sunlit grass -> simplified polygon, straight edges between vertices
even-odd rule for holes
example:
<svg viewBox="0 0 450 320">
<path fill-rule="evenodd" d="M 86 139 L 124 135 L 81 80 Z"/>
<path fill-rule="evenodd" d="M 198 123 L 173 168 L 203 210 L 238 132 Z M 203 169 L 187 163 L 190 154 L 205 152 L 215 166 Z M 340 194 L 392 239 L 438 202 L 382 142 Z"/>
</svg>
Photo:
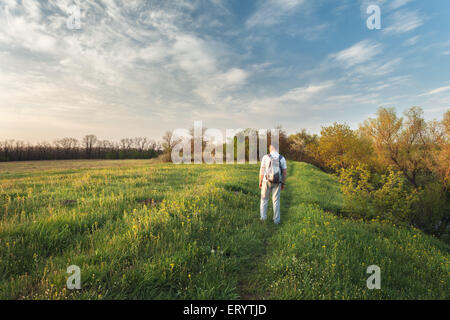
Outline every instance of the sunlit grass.
<svg viewBox="0 0 450 320">
<path fill-rule="evenodd" d="M 289 179 L 290 203 L 283 228 L 271 238 L 268 245 L 269 251 L 252 281 L 254 295 L 261 298 L 284 299 L 449 299 L 449 247 L 436 239 L 412 228 L 396 227 L 388 223 L 374 221 L 367 223 L 361 220 L 357 221 L 340 218 L 329 212 L 339 208 L 341 198 L 331 177 L 304 163 L 292 163 L 291 175 Z M 366 285 L 366 281 L 369 276 L 366 272 L 369 265 L 378 265 L 381 269 L 382 290 L 369 290 Z"/>
<path fill-rule="evenodd" d="M 185 165 L 155 164 L 143 161 L 75 161 L 71 167 L 70 161 L 11 164 L 1 167 L 0 178 L 0 299 L 172 299 L 303 298 L 448 298 L 449 277 L 448 246 L 416 230 L 400 228 L 378 222 L 365 223 L 338 218 L 334 213 L 339 212 L 342 199 L 335 179 L 307 164 L 290 163 L 288 185 L 282 196 L 282 226 L 259 222 L 259 190 L 257 186 L 258 165 Z M 382 291 L 369 291 L 365 284 L 367 264 L 378 264 L 382 270 Z M 74 264 L 81 268 L 82 290 L 66 290 L 67 267 Z"/>
</svg>

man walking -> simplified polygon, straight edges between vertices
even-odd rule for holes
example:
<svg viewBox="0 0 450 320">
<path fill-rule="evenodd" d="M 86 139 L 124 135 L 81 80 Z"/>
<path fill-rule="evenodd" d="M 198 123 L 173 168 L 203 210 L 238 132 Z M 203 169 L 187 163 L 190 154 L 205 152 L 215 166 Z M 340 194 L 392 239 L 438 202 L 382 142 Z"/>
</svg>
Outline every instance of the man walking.
<svg viewBox="0 0 450 320">
<path fill-rule="evenodd" d="M 264 222 L 267 218 L 268 201 L 270 193 L 272 193 L 272 198 L 274 215 L 273 219 L 275 224 L 280 224 L 280 200 L 281 190 L 284 190 L 287 171 L 287 164 L 285 158 L 279 154 L 273 145 L 269 146 L 270 153 L 264 156 L 261 161 L 261 165 L 259 177 L 259 186 L 261 190 L 260 219 Z"/>
</svg>

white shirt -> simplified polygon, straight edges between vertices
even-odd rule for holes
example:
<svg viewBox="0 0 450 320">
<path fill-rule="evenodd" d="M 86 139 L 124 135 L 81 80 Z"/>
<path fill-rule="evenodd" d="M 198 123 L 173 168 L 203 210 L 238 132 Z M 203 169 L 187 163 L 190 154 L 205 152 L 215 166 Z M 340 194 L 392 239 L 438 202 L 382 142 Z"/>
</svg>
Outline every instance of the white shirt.
<svg viewBox="0 0 450 320">
<path fill-rule="evenodd" d="M 263 181 L 267 181 L 266 175 L 266 171 L 270 163 L 270 159 L 269 155 L 265 155 L 262 159 L 261 162 L 260 175 L 263 175 Z M 281 169 L 287 169 L 287 163 L 285 158 L 283 157 L 280 162 Z M 275 159 L 279 158 L 280 156 L 278 152 L 275 151 L 270 153 L 271 157 L 272 157 Z"/>
</svg>

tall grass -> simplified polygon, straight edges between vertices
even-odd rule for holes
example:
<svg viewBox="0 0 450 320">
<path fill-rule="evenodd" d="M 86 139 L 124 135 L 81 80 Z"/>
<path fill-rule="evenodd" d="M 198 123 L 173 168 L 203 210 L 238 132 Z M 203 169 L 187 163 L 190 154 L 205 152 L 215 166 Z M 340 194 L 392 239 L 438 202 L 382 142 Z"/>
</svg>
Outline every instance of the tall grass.
<svg viewBox="0 0 450 320">
<path fill-rule="evenodd" d="M 417 229 L 396 226 L 386 222 L 352 220 L 340 218 L 330 212 L 338 208 L 342 200 L 337 191 L 338 186 L 333 179 L 306 163 L 291 163 L 291 173 L 288 184 L 290 191 L 290 203 L 286 213 L 284 225 L 270 240 L 268 245 L 270 249 L 251 282 L 254 297 L 278 299 L 448 299 L 450 282 L 449 273 L 449 247 L 431 236 L 427 236 Z M 381 290 L 369 290 L 365 284 L 369 276 L 366 272 L 369 265 L 378 265 L 381 269 Z"/>
<path fill-rule="evenodd" d="M 337 181 L 307 164 L 290 163 L 288 185 L 282 196 L 282 226 L 259 222 L 259 190 L 257 186 L 257 165 L 180 166 L 165 164 L 151 164 L 147 161 L 124 162 L 126 166 L 113 162 L 78 162 L 72 167 L 66 162 L 57 162 L 50 168 L 44 163 L 33 163 L 31 168 L 14 169 L 14 163 L 0 173 L 0 299 L 227 299 L 252 298 L 448 298 L 447 290 L 449 285 L 448 246 L 416 230 L 400 228 L 388 224 L 343 220 L 332 213 L 338 212 L 342 201 Z M 365 266 L 376 263 L 382 269 L 382 291 L 368 291 L 365 285 Z M 66 289 L 67 267 L 74 264 L 81 268 L 82 290 Z"/>
</svg>

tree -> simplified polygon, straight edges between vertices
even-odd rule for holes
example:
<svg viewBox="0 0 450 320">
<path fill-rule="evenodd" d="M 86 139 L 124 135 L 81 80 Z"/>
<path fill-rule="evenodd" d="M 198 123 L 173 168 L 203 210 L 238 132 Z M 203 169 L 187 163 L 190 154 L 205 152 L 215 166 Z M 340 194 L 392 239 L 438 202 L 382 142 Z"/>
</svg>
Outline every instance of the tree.
<svg viewBox="0 0 450 320">
<path fill-rule="evenodd" d="M 175 139 L 172 131 L 166 131 L 166 132 L 162 138 L 162 147 L 164 156 L 163 160 L 169 162 L 171 158 L 172 151 L 181 141 L 181 139 Z"/>
<path fill-rule="evenodd" d="M 351 130 L 349 126 L 345 124 L 334 123 L 333 126 L 323 127 L 321 131 L 321 136 L 315 152 L 323 167 L 333 170 L 355 166 L 362 163 L 368 164 L 372 164 L 372 156 L 373 152 L 371 143 L 365 138 L 359 135 L 355 131 Z"/>
<path fill-rule="evenodd" d="M 135 138 L 134 139 L 134 144 L 137 150 L 142 151 L 146 150 L 149 144 L 149 140 L 145 137 L 137 137 Z"/>
<path fill-rule="evenodd" d="M 59 156 L 65 159 L 68 159 L 76 157 L 76 149 L 78 146 L 78 140 L 74 138 L 67 137 L 65 138 L 57 139 L 53 142 L 56 147 L 56 152 L 57 154 L 59 150 L 62 150 L 62 152 Z"/>
<path fill-rule="evenodd" d="M 97 142 L 98 140 L 96 136 L 92 134 L 85 136 L 82 141 L 84 147 L 87 155 L 89 156 L 87 157 L 92 157 L 92 152 L 93 148 Z"/>
<path fill-rule="evenodd" d="M 287 150 L 287 156 L 291 159 L 297 161 L 301 161 L 310 163 L 317 164 L 314 156 L 314 152 L 317 148 L 319 138 L 316 134 L 312 135 L 308 133 L 305 129 L 301 129 L 303 130 L 299 132 L 289 136 L 287 142 L 288 145 Z"/>
<path fill-rule="evenodd" d="M 450 109 L 444 115 L 443 121 L 434 120 L 429 122 L 427 127 L 430 138 L 431 146 L 431 151 L 428 158 L 428 166 L 429 170 L 435 173 L 448 189 L 450 182 Z"/>
<path fill-rule="evenodd" d="M 74 138 L 64 138 L 60 139 L 56 139 L 54 142 L 54 143 L 57 148 L 61 148 L 66 150 L 70 150 L 77 147 L 78 145 L 78 140 Z"/>
<path fill-rule="evenodd" d="M 124 138 L 120 140 L 121 149 L 126 150 L 127 150 L 131 149 L 134 143 L 133 139 L 129 138 Z"/>
<path fill-rule="evenodd" d="M 419 178 L 423 178 L 426 174 L 432 172 L 429 168 L 432 161 L 432 156 L 439 144 L 440 136 L 436 131 L 432 124 L 427 124 L 422 116 L 423 112 L 419 107 L 413 107 L 405 112 L 406 119 L 398 118 L 394 109 L 380 108 L 377 113 L 377 118 L 366 120 L 360 127 L 361 132 L 368 137 L 374 142 L 375 148 L 380 161 L 387 165 L 394 165 L 397 169 L 401 171 L 408 181 L 416 188 L 419 184 Z"/>
</svg>

